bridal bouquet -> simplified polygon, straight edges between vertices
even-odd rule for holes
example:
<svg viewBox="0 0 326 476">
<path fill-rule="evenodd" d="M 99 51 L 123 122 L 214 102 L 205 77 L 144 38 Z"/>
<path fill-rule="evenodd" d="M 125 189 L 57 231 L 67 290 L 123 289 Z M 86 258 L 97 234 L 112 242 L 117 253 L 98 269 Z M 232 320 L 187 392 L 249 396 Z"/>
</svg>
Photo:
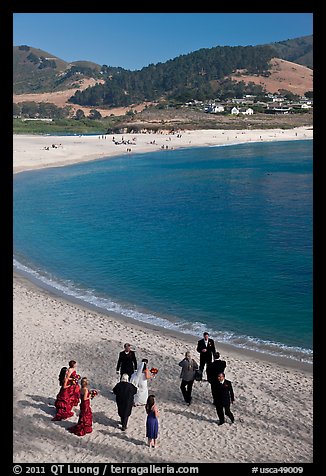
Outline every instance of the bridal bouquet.
<svg viewBox="0 0 326 476">
<path fill-rule="evenodd" d="M 76 374 L 76 375 L 71 378 L 73 378 L 72 383 L 72 384 L 76 384 L 74 385 L 78 384 L 78 380 L 82 379 L 80 378 L 82 377 L 78 374 Z"/>
<path fill-rule="evenodd" d="M 94 389 L 90 390 L 90 398 L 92 399 L 96 396 L 98 395 L 98 391 Z"/>
<path fill-rule="evenodd" d="M 158 369 L 154 367 L 153 366 L 150 370 L 150 371 L 153 376 L 154 379 L 156 375 L 157 375 L 158 371 Z"/>
</svg>

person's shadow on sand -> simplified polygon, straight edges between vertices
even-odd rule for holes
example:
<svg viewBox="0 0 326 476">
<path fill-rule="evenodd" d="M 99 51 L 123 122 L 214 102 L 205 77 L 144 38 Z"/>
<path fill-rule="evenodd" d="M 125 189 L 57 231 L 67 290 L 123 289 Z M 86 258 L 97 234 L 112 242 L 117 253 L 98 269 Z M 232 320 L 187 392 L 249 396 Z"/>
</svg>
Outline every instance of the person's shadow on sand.
<svg viewBox="0 0 326 476">
<path fill-rule="evenodd" d="M 122 440 L 129 442 L 138 446 L 146 446 L 146 442 L 143 440 L 136 439 L 128 435 L 128 433 L 122 432 L 121 433 L 115 434 L 113 435 L 116 437 Z M 106 436 L 111 436 L 112 438 L 112 433 L 108 432 L 110 431 L 103 430 L 99 430 L 99 432 Z"/>
<path fill-rule="evenodd" d="M 187 417 L 195 420 L 206 421 L 210 423 L 214 422 L 217 420 L 213 418 L 208 418 L 203 415 L 199 415 L 188 410 L 189 408 L 190 407 L 186 407 L 183 413 L 187 413 Z M 166 410 L 165 414 L 166 413 L 173 413 L 177 415 L 179 415 L 183 412 L 181 412 L 177 410 L 169 409 L 171 410 Z"/>
<path fill-rule="evenodd" d="M 44 412 L 50 415 L 55 415 L 56 411 L 54 404 L 55 400 L 51 398 L 48 398 L 37 395 L 27 395 L 27 397 L 29 397 L 33 400 L 39 403 L 31 403 L 31 402 L 27 400 L 23 400 L 19 401 L 19 405 L 26 407 L 31 407 L 42 410 Z"/>
<path fill-rule="evenodd" d="M 98 423 L 102 425 L 111 427 L 118 428 L 120 421 L 112 419 L 106 416 L 107 415 L 103 412 L 98 412 L 94 413 L 93 411 L 93 421 L 94 423 Z"/>
</svg>

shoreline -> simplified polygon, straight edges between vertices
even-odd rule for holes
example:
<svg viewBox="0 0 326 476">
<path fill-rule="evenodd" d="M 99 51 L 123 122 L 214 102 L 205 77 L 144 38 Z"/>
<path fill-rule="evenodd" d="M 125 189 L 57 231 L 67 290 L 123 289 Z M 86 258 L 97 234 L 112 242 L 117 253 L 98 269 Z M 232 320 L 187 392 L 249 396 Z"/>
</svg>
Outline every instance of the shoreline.
<svg viewBox="0 0 326 476">
<path fill-rule="evenodd" d="M 149 331 L 154 330 L 166 337 L 172 337 L 186 342 L 193 345 L 197 337 L 190 333 L 168 328 L 158 325 L 138 320 L 135 318 L 110 310 L 100 308 L 94 304 L 85 301 L 80 298 L 72 296 L 49 285 L 32 276 L 28 275 L 28 273 L 14 268 L 13 278 L 25 283 L 26 286 L 39 292 L 47 293 L 55 298 L 67 303 L 74 304 L 84 311 L 92 311 L 108 319 L 112 318 L 125 325 L 137 328 L 141 327 L 145 328 Z M 229 353 L 234 354 L 239 358 L 247 358 L 272 364 L 276 364 L 282 367 L 294 369 L 313 374 L 313 362 L 307 362 L 284 356 L 276 355 L 266 352 L 238 347 L 231 343 L 222 342 L 215 338 L 216 346 L 221 354 L 227 355 Z M 202 336 L 198 335 L 198 339 Z"/>
<path fill-rule="evenodd" d="M 112 158 L 117 156 L 137 154 L 162 150 L 173 150 L 183 148 L 220 146 L 242 144 L 247 143 L 298 140 L 309 140 L 313 138 L 313 127 L 300 127 L 286 130 L 278 129 L 236 130 L 211 130 L 191 131 L 187 130 L 176 134 L 144 133 L 134 134 L 114 134 L 102 136 L 86 136 L 81 135 L 77 136 L 13 135 L 13 173 L 49 167 L 58 167 L 95 160 Z"/>
<path fill-rule="evenodd" d="M 186 350 L 191 350 L 194 358 L 199 362 L 199 355 L 196 351 L 197 337 L 135 320 L 109 311 L 105 311 L 44 288 L 14 269 L 13 278 L 13 368 L 14 390 L 14 437 L 13 460 L 20 463 L 65 463 L 69 453 L 69 462 L 156 463 L 311 463 L 313 459 L 313 365 L 243 349 L 215 341 L 222 359 L 227 361 L 226 377 L 232 381 L 235 393 L 234 411 L 236 423 L 217 426 L 217 417 L 208 382 L 194 383 L 192 406 L 185 406 L 180 389 L 180 363 Z M 149 358 L 149 365 L 159 368 L 159 375 L 149 383 L 150 393 L 155 393 L 160 412 L 159 447 L 153 451 L 146 446 L 144 407 L 134 407 L 125 435 L 121 433 L 115 400 L 110 390 L 117 382 L 115 371 L 118 354 L 129 340 L 136 352 L 138 362 L 144 357 Z M 13 173 L 46 167 L 53 167 L 126 154 L 127 145 L 115 145 L 112 140 L 89 136 L 14 136 L 14 150 Z M 51 422 L 55 412 L 54 401 L 59 389 L 57 379 L 60 368 L 72 359 L 77 361 L 77 373 L 89 377 L 91 388 L 97 388 L 100 394 L 92 401 L 93 419 L 93 432 L 82 439 L 70 434 L 65 430 L 77 421 L 79 409 L 75 409 L 75 416 L 68 421 Z M 139 134 L 131 150 L 140 153 L 158 150 L 166 144 L 171 148 L 224 145 L 226 133 L 231 143 L 277 140 L 301 140 L 312 139 L 312 128 L 286 131 L 246 131 L 241 138 L 241 131 L 196 131 L 182 132 L 182 137 L 169 137 L 159 134 Z M 136 134 L 125 134 L 124 138 L 132 139 Z M 56 148 L 45 150 L 48 145 L 55 144 Z"/>
</svg>

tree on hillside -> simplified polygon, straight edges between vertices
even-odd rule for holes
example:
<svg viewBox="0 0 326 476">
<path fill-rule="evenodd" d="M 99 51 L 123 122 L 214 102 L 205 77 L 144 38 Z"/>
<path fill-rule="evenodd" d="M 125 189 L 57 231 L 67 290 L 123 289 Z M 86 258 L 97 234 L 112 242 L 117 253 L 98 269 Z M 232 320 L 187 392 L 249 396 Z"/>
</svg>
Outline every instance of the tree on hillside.
<svg viewBox="0 0 326 476">
<path fill-rule="evenodd" d="M 89 114 L 88 117 L 90 119 L 94 120 L 98 120 L 102 118 L 102 116 L 100 112 L 95 109 L 91 109 Z"/>
<path fill-rule="evenodd" d="M 80 120 L 85 118 L 85 115 L 83 110 L 79 109 L 77 109 L 74 117 L 76 120 Z"/>
<path fill-rule="evenodd" d="M 22 116 L 26 117 L 33 118 L 37 117 L 38 113 L 38 105 L 36 102 L 32 101 L 21 102 L 21 112 Z"/>
<path fill-rule="evenodd" d="M 313 91 L 308 91 L 304 93 L 304 96 L 308 99 L 313 99 Z"/>
<path fill-rule="evenodd" d="M 19 104 L 13 103 L 13 116 L 20 116 L 21 114 L 21 108 Z"/>
<path fill-rule="evenodd" d="M 297 101 L 299 98 L 300 97 L 296 94 L 292 93 L 292 92 L 285 89 L 278 89 L 279 93 L 288 100 L 291 101 Z"/>
</svg>

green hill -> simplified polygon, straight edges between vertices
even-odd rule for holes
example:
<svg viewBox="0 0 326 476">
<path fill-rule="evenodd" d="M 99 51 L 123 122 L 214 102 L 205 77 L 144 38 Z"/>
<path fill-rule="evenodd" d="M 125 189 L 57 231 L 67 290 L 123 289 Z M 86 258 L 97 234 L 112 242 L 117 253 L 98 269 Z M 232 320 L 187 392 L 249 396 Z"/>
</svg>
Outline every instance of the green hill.
<svg viewBox="0 0 326 476">
<path fill-rule="evenodd" d="M 270 44 L 275 51 L 275 56 L 282 59 L 306 66 L 313 69 L 313 35 L 309 35 L 311 36 L 306 36 Z"/>
<path fill-rule="evenodd" d="M 13 79 L 14 93 L 18 93 L 42 91 L 55 88 L 56 77 L 66 70 L 69 64 L 45 51 L 24 45 L 13 47 Z"/>
<path fill-rule="evenodd" d="M 94 62 L 86 61 L 77 61 L 69 63 L 45 51 L 25 45 L 13 46 L 13 92 L 17 94 L 43 92 L 51 92 L 68 89 L 76 87 L 76 82 L 84 77 L 91 78 L 101 78 L 101 70 L 104 68 Z M 105 66 L 104 71 L 114 71 L 120 68 L 110 68 Z"/>
<path fill-rule="evenodd" d="M 119 107 L 147 101 L 158 101 L 163 99 L 183 103 L 192 99 L 202 100 L 217 97 L 222 100 L 228 97 L 242 97 L 245 93 L 258 95 L 264 92 L 262 86 L 253 82 L 233 81 L 229 77 L 235 72 L 241 76 L 241 71 L 246 75 L 268 77 L 271 73 L 270 60 L 275 57 L 312 67 L 313 35 L 274 43 L 255 46 L 218 46 L 211 48 L 204 48 L 191 53 L 174 58 L 163 63 L 151 64 L 137 71 L 132 71 L 97 64 L 89 61 L 77 61 L 68 63 L 44 51 L 24 45 L 14 47 L 14 69 L 13 73 L 14 93 L 51 92 L 73 88 L 78 89 L 78 81 L 84 77 L 105 80 L 104 84 L 97 84 L 82 91 L 78 90 L 70 99 L 71 103 L 91 107 Z"/>
<path fill-rule="evenodd" d="M 87 106 L 127 106 L 131 104 L 147 101 L 157 101 L 161 99 L 184 102 L 195 99 L 200 100 L 217 97 L 222 100 L 228 97 L 241 97 L 245 94 L 251 94 L 258 95 L 264 92 L 262 85 L 240 81 L 232 81 L 228 78 L 235 72 L 243 71 L 245 75 L 268 77 L 271 73 L 271 58 L 276 57 L 301 64 L 304 60 L 308 61 L 312 52 L 312 36 L 309 36 L 272 44 L 253 46 L 238 46 L 232 47 L 226 46 L 201 49 L 191 53 L 177 57 L 164 63 L 152 64 L 137 71 L 123 71 L 113 75 L 103 84 L 94 86 L 83 91 L 77 91 L 70 100 L 72 103 Z"/>
</svg>

